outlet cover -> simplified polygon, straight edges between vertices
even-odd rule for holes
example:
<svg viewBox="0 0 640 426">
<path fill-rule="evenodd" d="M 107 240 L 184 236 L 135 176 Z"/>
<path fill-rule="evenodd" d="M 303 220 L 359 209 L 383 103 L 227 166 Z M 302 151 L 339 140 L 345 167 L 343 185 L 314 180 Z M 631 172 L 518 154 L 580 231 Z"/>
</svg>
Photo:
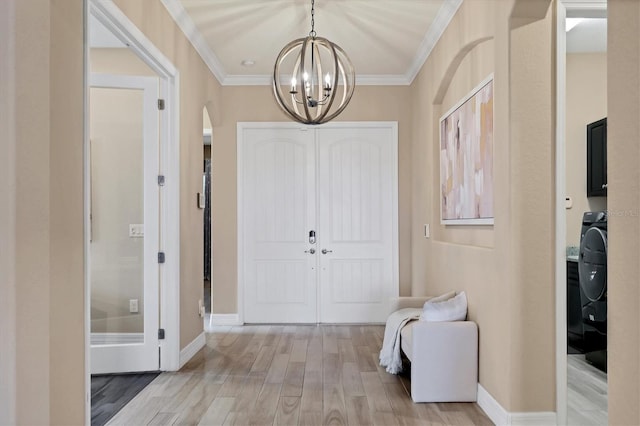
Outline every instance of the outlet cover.
<svg viewBox="0 0 640 426">
<path fill-rule="evenodd" d="M 139 312 L 138 303 L 138 299 L 130 299 L 129 302 L 129 312 L 132 313 L 137 313 Z"/>
</svg>

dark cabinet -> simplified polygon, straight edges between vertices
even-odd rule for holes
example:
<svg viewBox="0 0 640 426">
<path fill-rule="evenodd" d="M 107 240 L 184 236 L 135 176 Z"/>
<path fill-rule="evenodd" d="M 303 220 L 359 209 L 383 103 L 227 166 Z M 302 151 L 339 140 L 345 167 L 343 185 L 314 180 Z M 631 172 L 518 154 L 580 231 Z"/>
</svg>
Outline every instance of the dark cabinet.
<svg viewBox="0 0 640 426">
<path fill-rule="evenodd" d="M 607 119 L 605 118 L 587 125 L 587 197 L 600 196 L 607 196 Z"/>
</svg>

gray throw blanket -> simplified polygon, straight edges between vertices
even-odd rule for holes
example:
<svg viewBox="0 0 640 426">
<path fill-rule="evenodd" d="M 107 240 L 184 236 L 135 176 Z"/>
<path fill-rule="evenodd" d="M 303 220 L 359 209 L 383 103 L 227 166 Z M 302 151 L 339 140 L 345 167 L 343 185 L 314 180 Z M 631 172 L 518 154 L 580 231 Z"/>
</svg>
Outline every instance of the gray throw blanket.
<svg viewBox="0 0 640 426">
<path fill-rule="evenodd" d="M 402 371 L 402 366 L 400 342 L 400 332 L 403 326 L 408 322 L 419 318 L 422 312 L 422 308 L 404 308 L 396 311 L 389 315 L 386 324 L 382 348 L 379 357 L 381 366 L 386 368 L 387 373 L 396 374 Z"/>
</svg>

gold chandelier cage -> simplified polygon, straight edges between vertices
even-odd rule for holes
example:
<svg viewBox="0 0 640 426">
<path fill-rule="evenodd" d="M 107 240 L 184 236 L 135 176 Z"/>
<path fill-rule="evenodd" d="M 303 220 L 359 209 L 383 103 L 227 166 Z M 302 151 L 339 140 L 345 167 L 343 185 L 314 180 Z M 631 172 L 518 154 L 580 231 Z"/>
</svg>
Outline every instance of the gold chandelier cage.
<svg viewBox="0 0 640 426">
<path fill-rule="evenodd" d="M 315 125 L 328 122 L 340 114 L 347 106 L 352 97 L 355 86 L 355 73 L 352 63 L 342 48 L 325 38 L 317 36 L 314 27 L 314 0 L 312 0 L 311 17 L 311 31 L 307 37 L 294 40 L 282 49 L 275 62 L 273 74 L 273 91 L 278 104 L 289 117 L 301 123 Z"/>
</svg>

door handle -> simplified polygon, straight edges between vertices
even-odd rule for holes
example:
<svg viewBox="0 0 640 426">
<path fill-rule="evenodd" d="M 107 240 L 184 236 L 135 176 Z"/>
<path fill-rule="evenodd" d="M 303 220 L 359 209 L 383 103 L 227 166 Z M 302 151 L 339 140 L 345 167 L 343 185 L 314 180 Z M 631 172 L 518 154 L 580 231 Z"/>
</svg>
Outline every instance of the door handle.
<svg viewBox="0 0 640 426">
<path fill-rule="evenodd" d="M 332 250 L 322 249 L 322 254 L 332 253 L 333 252 Z"/>
<path fill-rule="evenodd" d="M 609 184 L 604 183 L 606 184 L 602 184 L 602 189 L 607 189 L 608 185 Z"/>
<path fill-rule="evenodd" d="M 306 250 L 305 253 L 315 254 L 315 249 L 313 248 L 309 249 L 311 250 Z"/>
</svg>

